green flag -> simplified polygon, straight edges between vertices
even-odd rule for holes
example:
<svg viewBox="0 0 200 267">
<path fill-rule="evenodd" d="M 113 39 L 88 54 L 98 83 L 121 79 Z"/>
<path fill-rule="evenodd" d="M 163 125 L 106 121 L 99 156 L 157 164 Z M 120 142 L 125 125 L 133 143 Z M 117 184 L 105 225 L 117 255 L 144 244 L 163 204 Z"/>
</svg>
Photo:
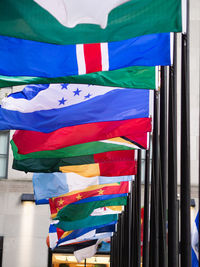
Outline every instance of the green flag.
<svg viewBox="0 0 200 267">
<path fill-rule="evenodd" d="M 61 44 L 72 44 L 109 42 L 118 41 L 132 38 L 138 36 L 154 33 L 169 32 L 181 32 L 181 0 L 122 0 L 116 1 L 112 0 L 106 1 L 100 1 L 94 0 L 90 2 L 90 5 L 83 0 L 70 0 L 66 1 L 58 0 L 51 1 L 37 0 L 0 0 L 0 35 L 15 37 L 23 39 L 32 40 L 41 42 Z"/>
<path fill-rule="evenodd" d="M 111 71 L 106 71 L 90 73 L 91 74 L 78 75 L 62 77 L 51 78 L 39 77 L 17 76 L 0 76 L 0 88 L 19 85 L 28 84 L 43 84 L 62 83 L 87 84 L 107 86 L 116 87 L 128 88 L 149 89 L 156 89 L 155 74 L 155 67 L 148 67 L 134 66 Z"/>
<path fill-rule="evenodd" d="M 72 221 L 81 220 L 89 216 L 93 211 L 93 210 L 101 207 L 112 206 L 119 206 L 126 205 L 127 199 L 127 197 L 118 197 L 110 199 L 95 201 L 78 204 L 71 204 L 66 206 L 60 210 L 59 210 L 55 219 L 67 221 Z"/>
</svg>

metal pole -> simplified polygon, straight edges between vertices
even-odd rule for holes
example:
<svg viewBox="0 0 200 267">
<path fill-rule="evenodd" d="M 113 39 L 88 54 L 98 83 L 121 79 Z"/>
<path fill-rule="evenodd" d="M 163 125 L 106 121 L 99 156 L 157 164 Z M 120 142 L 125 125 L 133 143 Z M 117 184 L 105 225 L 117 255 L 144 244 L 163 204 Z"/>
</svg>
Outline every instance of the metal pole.
<svg viewBox="0 0 200 267">
<path fill-rule="evenodd" d="M 160 172 L 159 174 L 160 169 L 159 146 L 159 129 L 158 125 L 159 121 L 159 115 L 158 111 L 159 107 L 159 92 L 155 90 L 154 95 L 154 120 L 153 141 L 153 148 L 152 167 L 152 171 L 151 192 L 151 215 L 150 222 L 151 220 L 150 231 L 150 258 L 149 256 L 150 263 L 150 267 L 159 267 L 159 230 L 158 232 L 159 226 L 158 205 L 159 200 L 158 196 L 159 190 L 159 178 Z"/>
<path fill-rule="evenodd" d="M 166 267 L 167 263 L 166 244 L 166 199 L 167 177 L 167 173 L 168 175 L 167 168 L 168 159 L 167 138 L 167 129 L 168 131 L 167 122 L 167 109 L 168 111 L 167 104 L 167 67 L 161 67 L 161 77 L 160 100 L 160 179 L 159 202 L 159 266 Z"/>
<path fill-rule="evenodd" d="M 49 247 L 48 250 L 48 267 L 52 267 L 52 251 Z"/>
<path fill-rule="evenodd" d="M 149 189 L 150 171 L 150 152 L 148 149 L 146 152 L 146 161 L 145 172 L 145 176 L 144 201 L 144 214 L 143 239 L 143 267 L 148 267 L 149 265 L 149 239 L 148 241 L 149 237 Z"/>
<path fill-rule="evenodd" d="M 189 77 L 189 37 L 188 33 L 189 25 L 189 0 L 187 0 L 187 33 L 182 34 L 182 51 L 181 74 L 181 267 L 186 267 L 184 266 L 191 267 L 191 241 L 190 218 L 190 106 L 189 102 L 190 100 Z"/>
<path fill-rule="evenodd" d="M 132 217 L 131 234 L 132 234 L 131 239 L 131 267 L 136 267 L 135 261 L 136 253 L 136 246 L 137 242 L 135 236 L 135 227 L 136 221 L 135 219 L 136 215 L 136 183 L 137 175 L 135 175 L 135 180 L 133 184 L 132 182 Z"/>
<path fill-rule="evenodd" d="M 174 53 L 173 64 L 169 70 L 169 115 L 168 146 L 169 155 L 168 170 L 168 267 L 178 267 L 178 245 L 179 241 L 177 229 L 178 218 L 177 215 L 177 67 L 176 63 L 177 59 L 177 37 L 174 33 Z"/>
<path fill-rule="evenodd" d="M 133 214 L 133 199 L 132 190 L 130 194 L 129 193 L 128 203 L 129 201 L 128 208 L 129 206 L 128 213 L 128 229 L 129 233 L 128 244 L 128 267 L 131 267 L 132 261 L 132 242 L 133 244 L 132 237 L 132 228 L 133 216 L 132 212 Z M 131 186 L 131 191 L 133 187 L 134 186 Z"/>
<path fill-rule="evenodd" d="M 138 167 L 136 179 L 135 183 L 136 185 L 135 189 L 136 188 L 135 192 L 136 196 L 135 221 L 135 233 L 136 245 L 135 264 L 136 267 L 140 267 L 141 265 L 141 150 L 138 150 Z"/>
</svg>

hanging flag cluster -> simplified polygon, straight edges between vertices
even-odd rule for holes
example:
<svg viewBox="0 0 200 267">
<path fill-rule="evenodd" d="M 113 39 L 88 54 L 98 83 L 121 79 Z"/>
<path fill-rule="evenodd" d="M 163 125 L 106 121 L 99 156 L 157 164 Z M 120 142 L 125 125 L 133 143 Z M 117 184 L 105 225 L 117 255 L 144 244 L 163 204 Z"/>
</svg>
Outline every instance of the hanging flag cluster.
<svg viewBox="0 0 200 267">
<path fill-rule="evenodd" d="M 14 93 L 3 99 L 0 111 L 0 130 L 16 129 L 11 144 L 14 156 L 13 168 L 25 172 L 33 172 L 33 182 L 36 204 L 49 204 L 51 215 L 51 221 L 49 229 L 49 244 L 52 249 L 59 246 L 71 247 L 78 261 L 94 255 L 100 242 L 109 240 L 115 230 L 118 217 L 127 203 L 127 195 L 130 191 L 130 185 L 137 173 L 137 149 L 148 149 L 152 115 L 152 89 L 157 89 L 156 65 L 171 65 L 170 52 L 170 31 L 181 31 L 181 2 L 176 0 L 135 1 L 131 0 L 109 1 L 88 0 L 58 1 L 27 0 L 25 5 L 22 0 L 1 0 L 0 7 L 0 87 L 19 85 L 26 85 L 22 91 Z"/>
</svg>

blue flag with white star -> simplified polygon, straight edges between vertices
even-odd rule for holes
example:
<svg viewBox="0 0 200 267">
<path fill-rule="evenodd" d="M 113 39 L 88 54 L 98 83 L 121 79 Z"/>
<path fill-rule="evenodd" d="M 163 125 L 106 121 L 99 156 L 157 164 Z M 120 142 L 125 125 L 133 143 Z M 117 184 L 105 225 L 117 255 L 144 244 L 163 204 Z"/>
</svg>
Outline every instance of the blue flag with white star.
<svg viewBox="0 0 200 267">
<path fill-rule="evenodd" d="M 65 127 L 100 122 L 126 120 L 131 119 L 146 118 L 150 116 L 150 96 L 151 92 L 149 90 L 133 89 L 109 87 L 95 85 L 79 84 L 54 84 L 42 85 L 28 85 L 20 92 L 10 94 L 10 95 L 2 100 L 2 105 L 0 109 L 0 130 L 16 129 L 37 131 L 47 133 Z"/>
</svg>

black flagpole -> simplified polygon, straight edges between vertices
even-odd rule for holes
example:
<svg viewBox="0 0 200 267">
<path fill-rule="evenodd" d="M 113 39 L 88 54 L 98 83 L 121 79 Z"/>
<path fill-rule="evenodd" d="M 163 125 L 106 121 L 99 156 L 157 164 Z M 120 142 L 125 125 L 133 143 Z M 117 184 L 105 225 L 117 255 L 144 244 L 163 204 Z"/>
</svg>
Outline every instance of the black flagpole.
<svg viewBox="0 0 200 267">
<path fill-rule="evenodd" d="M 158 110 L 159 108 L 159 92 L 155 90 L 154 95 L 154 124 L 153 135 L 152 156 L 152 169 L 151 190 L 151 204 L 150 225 L 150 246 L 149 263 L 150 267 L 159 267 L 159 226 L 158 205 L 159 197 L 158 199 L 159 187 L 159 178 L 160 172 L 159 174 L 160 169 L 159 148 L 159 126 L 158 128 L 159 116 Z"/>
<path fill-rule="evenodd" d="M 161 76 L 160 99 L 160 179 L 159 202 L 159 266 L 166 267 L 167 262 L 166 259 L 167 254 L 166 253 L 166 199 L 167 177 L 167 173 L 168 175 L 167 168 L 168 159 L 167 138 L 167 67 L 162 66 L 164 67 L 161 67 Z"/>
<path fill-rule="evenodd" d="M 150 171 L 150 147 L 149 150 L 146 151 L 145 171 L 145 175 L 144 194 L 144 213 L 143 232 L 143 267 L 148 267 L 149 265 L 149 246 L 148 242 L 149 236 L 149 189 Z"/>
<path fill-rule="evenodd" d="M 190 218 L 190 107 L 189 100 L 190 102 L 189 77 L 189 37 L 188 33 L 189 25 L 189 0 L 187 0 L 187 28 L 186 33 L 182 33 L 182 51 L 181 74 L 181 267 L 186 267 L 184 266 L 191 267 L 191 241 Z"/>
<path fill-rule="evenodd" d="M 136 203 L 135 208 L 136 206 L 135 219 L 135 229 L 136 247 L 136 252 L 135 257 L 136 267 L 140 267 L 141 265 L 141 150 L 138 150 L 138 160 L 137 164 L 138 164 L 136 180 L 135 182 L 136 186 L 135 189 L 136 187 Z"/>
<path fill-rule="evenodd" d="M 169 73 L 169 118 L 168 141 L 169 159 L 168 166 L 168 267 L 174 267 L 178 266 L 178 240 L 179 242 L 177 227 L 178 220 L 177 205 L 177 68 L 176 64 L 177 56 L 177 38 L 175 33 L 174 36 L 174 43 L 173 64 L 170 68 Z"/>
<path fill-rule="evenodd" d="M 128 203 L 129 201 L 128 208 L 128 229 L 129 233 L 128 244 L 128 267 L 132 267 L 132 246 L 133 242 L 131 237 L 132 237 L 132 232 L 133 228 L 132 230 L 133 216 L 133 196 L 132 192 L 133 186 L 132 187 L 133 182 L 131 182 L 131 193 L 129 194 Z"/>
</svg>

